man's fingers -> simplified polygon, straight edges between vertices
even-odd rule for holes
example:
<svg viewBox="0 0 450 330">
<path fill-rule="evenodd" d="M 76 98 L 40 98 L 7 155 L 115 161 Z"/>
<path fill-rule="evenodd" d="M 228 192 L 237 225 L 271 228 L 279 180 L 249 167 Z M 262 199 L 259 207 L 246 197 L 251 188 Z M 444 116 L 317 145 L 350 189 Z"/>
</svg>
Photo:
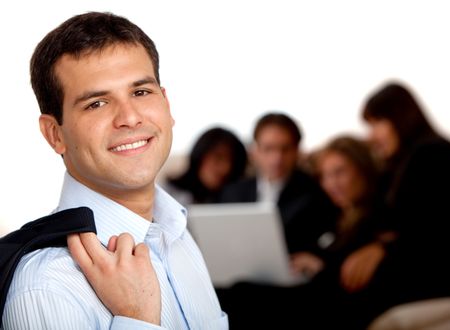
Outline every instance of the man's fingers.
<svg viewBox="0 0 450 330">
<path fill-rule="evenodd" d="M 93 264 L 93 262 L 90 256 L 85 249 L 81 241 L 80 234 L 70 234 L 72 235 L 68 235 L 67 240 L 68 247 L 71 254 L 74 259 L 77 263 L 83 270 L 87 267 Z"/>
<path fill-rule="evenodd" d="M 134 252 L 134 255 L 137 257 L 150 257 L 150 252 L 148 248 L 144 243 L 139 243 L 141 244 L 136 245 Z"/>
<path fill-rule="evenodd" d="M 114 251 L 118 254 L 119 258 L 124 258 L 131 256 L 135 247 L 135 245 L 133 237 L 128 233 L 123 233 L 118 236 L 116 246 L 116 251 Z"/>
<path fill-rule="evenodd" d="M 107 250 L 111 252 L 115 252 L 117 248 L 117 238 L 119 238 L 115 235 L 113 236 L 111 236 L 108 242 L 107 249 Z"/>
<path fill-rule="evenodd" d="M 94 264 L 104 261 L 104 259 L 108 257 L 108 253 L 102 245 L 97 237 L 95 233 L 90 232 L 88 233 L 83 233 L 79 234 L 81 242 L 84 247 L 84 248 L 89 255 L 91 259 Z"/>
</svg>

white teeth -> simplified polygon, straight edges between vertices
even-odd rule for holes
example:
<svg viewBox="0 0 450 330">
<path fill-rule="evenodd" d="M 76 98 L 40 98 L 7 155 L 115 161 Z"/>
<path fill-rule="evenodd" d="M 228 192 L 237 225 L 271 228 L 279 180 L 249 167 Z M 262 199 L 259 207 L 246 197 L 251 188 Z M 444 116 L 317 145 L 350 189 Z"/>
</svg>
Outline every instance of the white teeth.
<svg viewBox="0 0 450 330">
<path fill-rule="evenodd" d="M 113 151 L 122 151 L 135 149 L 143 146 L 147 144 L 148 142 L 148 140 L 141 140 L 133 143 L 128 144 L 120 145 L 111 149 Z"/>
</svg>

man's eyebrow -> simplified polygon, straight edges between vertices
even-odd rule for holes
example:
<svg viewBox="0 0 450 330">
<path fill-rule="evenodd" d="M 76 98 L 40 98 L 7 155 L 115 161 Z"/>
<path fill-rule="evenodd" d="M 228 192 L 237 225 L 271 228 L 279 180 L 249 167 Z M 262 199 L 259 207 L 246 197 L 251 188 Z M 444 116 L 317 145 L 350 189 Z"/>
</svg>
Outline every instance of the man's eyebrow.
<svg viewBox="0 0 450 330">
<path fill-rule="evenodd" d="M 159 85 L 155 78 L 149 76 L 142 79 L 136 81 L 132 83 L 133 88 L 134 87 L 138 87 L 146 84 L 150 84 L 159 86 Z"/>
<path fill-rule="evenodd" d="M 73 104 L 74 106 L 89 99 L 106 95 L 107 93 L 108 95 L 108 91 L 88 91 L 84 93 L 81 96 L 77 97 Z"/>
</svg>

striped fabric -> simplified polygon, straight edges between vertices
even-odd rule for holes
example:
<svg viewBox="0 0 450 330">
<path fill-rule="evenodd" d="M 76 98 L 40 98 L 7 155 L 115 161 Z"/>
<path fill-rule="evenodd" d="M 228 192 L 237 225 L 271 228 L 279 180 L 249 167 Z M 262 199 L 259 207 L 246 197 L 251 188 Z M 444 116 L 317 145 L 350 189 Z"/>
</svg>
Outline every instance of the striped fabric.
<svg viewBox="0 0 450 330">
<path fill-rule="evenodd" d="M 46 248 L 27 254 L 19 263 L 9 291 L 3 316 L 3 329 L 189 329 L 228 329 L 228 322 L 226 314 L 222 312 L 202 257 L 198 248 L 186 228 L 186 210 L 161 188 L 156 187 L 154 211 L 154 221 L 151 223 L 111 200 L 89 189 L 66 174 L 59 205 L 56 211 L 79 206 L 87 206 L 93 210 L 99 239 L 106 246 L 110 236 L 126 232 L 132 235 L 136 243 L 143 242 L 150 248 L 152 261 L 160 283 L 162 299 L 161 327 L 137 320 L 112 315 L 97 297 L 66 248 Z"/>
</svg>

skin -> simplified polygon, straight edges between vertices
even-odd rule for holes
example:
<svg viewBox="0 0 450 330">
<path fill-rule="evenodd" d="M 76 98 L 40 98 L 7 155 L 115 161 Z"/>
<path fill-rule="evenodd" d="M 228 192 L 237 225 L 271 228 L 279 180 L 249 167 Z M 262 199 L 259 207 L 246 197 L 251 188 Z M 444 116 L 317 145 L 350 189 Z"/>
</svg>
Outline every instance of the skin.
<svg viewBox="0 0 450 330">
<path fill-rule="evenodd" d="M 93 232 L 77 235 L 69 235 L 67 242 L 72 256 L 78 264 L 99 298 L 114 316 L 123 316 L 159 325 L 161 321 L 161 294 L 158 280 L 150 259 L 148 247 L 143 243 L 136 245 L 131 235 L 126 233 L 111 237 L 106 251 Z"/>
<path fill-rule="evenodd" d="M 386 160 L 392 157 L 398 150 L 400 141 L 395 129 L 393 125 L 389 120 L 385 119 L 368 119 L 369 131 L 369 138 L 372 147 L 376 155 L 382 159 Z"/>
<path fill-rule="evenodd" d="M 232 152 L 230 147 L 224 144 L 219 144 L 205 155 L 201 163 L 199 170 L 199 177 L 204 186 L 209 189 L 213 191 L 219 190 L 226 183 L 232 169 L 232 161 L 233 157 Z"/>
<path fill-rule="evenodd" d="M 338 152 L 330 151 L 321 157 L 318 165 L 321 176 L 320 184 L 336 206 L 344 209 L 352 207 L 363 193 L 365 189 L 364 178 L 353 163 L 345 156 Z"/>
<path fill-rule="evenodd" d="M 290 265 L 291 271 L 295 274 L 303 274 L 307 276 L 313 276 L 324 268 L 324 263 L 322 259 L 311 253 L 307 252 L 297 252 L 290 255 Z"/>
<path fill-rule="evenodd" d="M 349 292 L 356 292 L 365 288 L 371 281 L 379 265 L 385 256 L 385 251 L 381 243 L 377 242 L 373 242 L 366 245 L 355 251 L 345 259 L 341 267 L 341 286 Z"/>
<path fill-rule="evenodd" d="M 59 125 L 53 116 L 42 114 L 39 121 L 42 133 L 55 152 L 62 155 L 68 172 L 81 183 L 126 207 L 151 222 L 152 216 L 155 177 L 169 154 L 172 140 L 172 127 L 174 123 L 165 91 L 156 81 L 152 62 L 142 46 L 118 44 L 77 58 L 65 54 L 55 64 L 55 72 L 64 89 L 63 112 L 63 124 Z M 161 300 L 159 284 L 151 263 L 148 249 L 142 244 L 136 245 L 128 233 L 111 238 L 106 251 L 93 233 L 68 236 L 69 250 L 102 301 L 114 315 L 122 315 L 156 324 L 160 324 Z"/>
<path fill-rule="evenodd" d="M 259 172 L 266 180 L 273 181 L 283 180 L 289 176 L 296 166 L 299 155 L 298 146 L 294 141 L 289 131 L 277 125 L 268 125 L 261 129 L 252 148 L 252 157 Z"/>
</svg>

